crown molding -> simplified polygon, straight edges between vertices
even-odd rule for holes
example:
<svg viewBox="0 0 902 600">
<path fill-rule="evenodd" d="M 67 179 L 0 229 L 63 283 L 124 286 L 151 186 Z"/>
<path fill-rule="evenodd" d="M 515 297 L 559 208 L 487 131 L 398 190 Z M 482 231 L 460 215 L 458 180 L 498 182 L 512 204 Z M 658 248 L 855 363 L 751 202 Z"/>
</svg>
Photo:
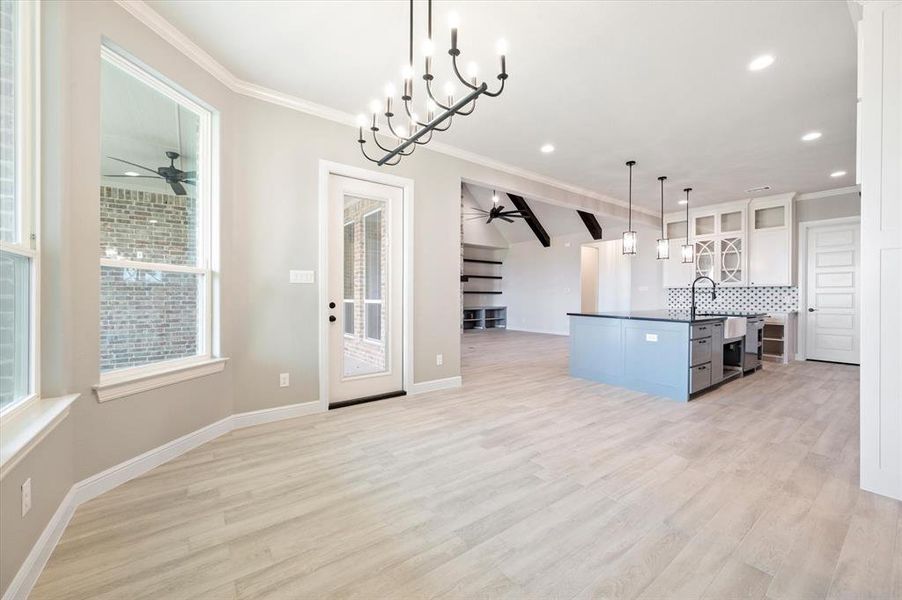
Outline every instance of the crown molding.
<svg viewBox="0 0 902 600">
<path fill-rule="evenodd" d="M 845 187 L 826 190 L 816 192 L 802 193 L 796 197 L 796 201 L 819 199 L 835 196 L 855 193 L 859 193 L 860 189 L 860 185 L 854 185 Z"/>
<path fill-rule="evenodd" d="M 349 113 L 313 102 L 238 78 L 208 53 L 142 0 L 114 0 L 117 4 L 233 92 L 262 101 L 349 126 L 355 126 L 355 117 Z M 440 142 L 431 142 L 426 149 L 433 151 L 575 194 L 624 208 L 628 206 L 627 202 L 575 185 Z M 657 213 L 648 209 L 633 206 L 635 212 L 657 217 Z"/>
</svg>

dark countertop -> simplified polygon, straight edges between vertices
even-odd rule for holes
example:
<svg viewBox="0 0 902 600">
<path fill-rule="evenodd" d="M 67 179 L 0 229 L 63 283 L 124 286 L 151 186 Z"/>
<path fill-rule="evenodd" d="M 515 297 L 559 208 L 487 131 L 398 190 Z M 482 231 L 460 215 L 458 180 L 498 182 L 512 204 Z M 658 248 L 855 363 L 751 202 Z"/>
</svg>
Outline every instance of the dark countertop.
<svg viewBox="0 0 902 600">
<path fill-rule="evenodd" d="M 689 311 L 663 310 L 648 310 L 644 311 L 620 311 L 598 312 L 576 312 L 566 313 L 570 316 L 575 316 L 609 318 L 673 322 L 696 323 L 721 321 L 725 320 L 726 316 L 714 315 L 702 315 L 696 314 L 694 318 L 691 316 Z"/>
<path fill-rule="evenodd" d="M 716 316 L 720 316 L 727 317 L 725 316 L 744 317 L 764 317 L 769 315 L 769 312 L 751 311 L 718 311 L 716 310 L 709 312 L 705 310 L 699 311 L 697 309 L 696 315 L 705 317 Z"/>
</svg>

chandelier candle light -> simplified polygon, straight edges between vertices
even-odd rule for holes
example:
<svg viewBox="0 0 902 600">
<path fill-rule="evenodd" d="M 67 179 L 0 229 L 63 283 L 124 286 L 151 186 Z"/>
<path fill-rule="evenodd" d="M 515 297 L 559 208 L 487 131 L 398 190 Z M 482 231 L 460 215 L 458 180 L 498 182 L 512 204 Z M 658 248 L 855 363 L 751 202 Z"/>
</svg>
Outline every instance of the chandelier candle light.
<svg viewBox="0 0 902 600">
<path fill-rule="evenodd" d="M 661 193 L 661 238 L 657 240 L 656 246 L 657 250 L 657 259 L 669 259 L 669 240 L 666 238 L 664 220 L 664 181 L 668 178 L 665 176 L 660 176 L 658 179 L 660 183 Z"/>
<path fill-rule="evenodd" d="M 458 47 L 458 26 L 455 18 L 451 23 L 451 46 L 448 52 L 455 75 L 467 92 L 460 99 L 455 99 L 453 83 L 446 83 L 444 89 L 445 103 L 435 97 L 432 87 L 434 76 L 432 69 L 432 57 L 434 50 L 432 34 L 432 0 L 428 0 L 428 36 L 424 46 L 424 73 L 421 77 L 425 83 L 425 120 L 421 121 L 411 107 L 414 97 L 414 55 L 413 46 L 414 0 L 409 1 L 409 45 L 408 62 L 402 69 L 403 82 L 401 100 L 409 125 L 394 124 L 393 102 L 396 91 L 392 82 L 385 87 L 385 107 L 376 99 L 370 103 L 371 121 L 363 113 L 357 117 L 359 131 L 358 140 L 363 155 L 369 160 L 380 165 L 396 166 L 403 157 L 411 155 L 417 146 L 430 143 L 434 131 L 447 131 L 454 115 L 467 116 L 475 110 L 476 99 L 481 96 L 496 97 L 502 94 L 507 77 L 506 64 L 507 46 L 503 39 L 498 42 L 497 49 L 500 56 L 500 72 L 496 78 L 501 82 L 496 91 L 489 91 L 487 82 L 479 82 L 475 62 L 468 65 L 466 78 L 461 75 L 457 62 L 461 53 Z M 367 125 L 372 133 L 372 140 L 378 149 L 385 153 L 381 158 L 369 156 L 365 147 L 367 141 L 364 136 L 364 129 Z M 383 109 L 387 130 L 380 135 L 394 140 L 387 145 L 379 139 L 381 129 L 378 115 Z"/>
<path fill-rule="evenodd" d="M 683 190 L 686 194 L 686 243 L 681 246 L 681 253 L 682 263 L 694 263 L 694 246 L 689 241 L 689 229 L 690 225 L 689 216 L 689 194 L 692 190 L 692 188 L 686 188 Z"/>
<path fill-rule="evenodd" d="M 632 210 L 631 206 L 632 194 L 632 169 L 637 161 L 631 160 L 625 163 L 629 168 L 629 205 L 628 230 L 623 233 L 622 240 L 622 253 L 625 255 L 632 255 L 636 254 L 637 248 L 637 236 L 636 232 L 632 230 L 631 222 Z"/>
</svg>

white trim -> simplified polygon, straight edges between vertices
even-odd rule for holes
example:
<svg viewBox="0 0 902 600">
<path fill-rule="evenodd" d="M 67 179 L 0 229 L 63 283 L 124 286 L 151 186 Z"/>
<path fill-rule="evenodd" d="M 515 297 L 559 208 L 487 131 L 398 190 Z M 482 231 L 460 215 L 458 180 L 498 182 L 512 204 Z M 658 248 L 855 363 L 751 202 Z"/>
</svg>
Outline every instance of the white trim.
<svg viewBox="0 0 902 600">
<path fill-rule="evenodd" d="M 797 201 L 820 199 L 841 195 L 856 193 L 857 194 L 860 190 L 860 186 L 856 185 L 816 192 L 802 193 L 797 195 L 795 199 Z"/>
<path fill-rule="evenodd" d="M 446 378 L 414 383 L 409 385 L 406 390 L 408 395 L 413 395 L 441 390 L 448 389 L 458 388 L 462 386 L 462 376 L 454 376 Z"/>
<path fill-rule="evenodd" d="M 807 296 L 807 271 L 808 251 L 807 246 L 808 230 L 813 227 L 858 223 L 860 228 L 861 216 L 851 216 L 809 221 L 799 222 L 798 226 L 797 265 L 797 283 L 799 308 L 798 312 L 799 316 L 797 326 L 797 349 L 794 360 L 807 360 L 807 308 L 806 304 Z"/>
<path fill-rule="evenodd" d="M 570 335 L 569 331 L 557 331 L 545 330 L 529 328 L 523 328 L 509 325 L 505 328 L 511 331 L 515 331 L 533 333 L 550 335 L 563 336 L 568 336 Z"/>
<path fill-rule="evenodd" d="M 328 207 L 329 175 L 338 175 L 386 185 L 402 189 L 403 221 L 403 281 L 402 285 L 403 373 L 403 388 L 409 392 L 413 385 L 413 357 L 414 353 L 413 330 L 413 268 L 414 180 L 381 172 L 320 159 L 318 171 L 318 218 L 319 230 L 318 257 L 319 333 L 318 371 L 319 375 L 319 400 L 322 410 L 328 410 L 329 400 L 329 330 L 326 324 L 328 320 L 328 282 L 329 218 Z"/>
<path fill-rule="evenodd" d="M 352 114 L 240 79 L 189 38 L 142 0 L 115 0 L 117 4 L 216 79 L 231 91 L 262 101 L 356 128 L 356 117 Z M 628 206 L 627 202 L 575 185 L 440 142 L 434 141 L 429 144 L 427 149 L 541 184 L 624 208 Z M 658 214 L 653 210 L 634 206 L 632 211 L 658 218 Z"/>
<path fill-rule="evenodd" d="M 315 400 L 302 403 L 282 406 L 237 414 L 232 416 L 232 429 L 237 429 L 270 423 L 283 420 L 296 418 L 321 412 L 320 403 Z"/>
<path fill-rule="evenodd" d="M 16 407 L 26 404 L 32 399 L 40 396 L 41 280 L 40 234 L 41 124 L 41 96 L 40 77 L 35 75 L 41 73 L 41 11 L 40 2 L 16 3 L 16 18 L 14 24 L 16 30 L 15 69 L 14 147 L 16 155 L 14 166 L 17 222 L 15 226 L 19 241 L 14 244 L 3 242 L 0 246 L 2 250 L 29 258 L 28 372 L 27 392 L 26 396 L 10 403 L 0 411 L 0 415 L 10 415 Z"/>
<path fill-rule="evenodd" d="M 2 596 L 2 600 L 25 600 L 28 596 L 64 532 L 78 505 L 75 500 L 76 490 L 74 485 L 66 495 L 37 540 Z"/>
<path fill-rule="evenodd" d="M 0 481 L 4 478 L 10 471 L 68 415 L 72 404 L 79 396 L 78 393 L 65 396 L 45 399 L 31 398 L 20 404 L 14 414 L 5 415 L 0 425 Z"/>
<path fill-rule="evenodd" d="M 130 260 L 126 259 L 101 258 L 100 263 L 101 267 L 113 268 L 132 269 L 147 271 L 159 271 L 177 273 L 186 273 L 203 275 L 207 275 L 209 271 L 204 267 L 163 263 L 156 263 Z"/>
<path fill-rule="evenodd" d="M 160 366 L 168 363 L 155 363 L 153 372 L 136 373 L 131 368 L 120 372 L 111 372 L 101 376 L 101 382 L 93 386 L 99 403 L 133 395 L 150 390 L 217 373 L 223 371 L 228 358 L 214 358 L 194 361 L 190 364 L 176 364 L 161 370 Z"/>
<path fill-rule="evenodd" d="M 214 317 L 214 293 L 218 293 L 213 284 L 214 275 L 213 263 L 218 261 L 218 247 L 213 244 L 219 238 L 218 209 L 218 187 L 212 176 L 218 175 L 218 131 L 218 113 L 214 108 L 154 70 L 108 40 L 102 40 L 100 54 L 101 60 L 118 69 L 149 88 L 188 110 L 196 115 L 199 121 L 197 168 L 198 175 L 195 196 L 197 214 L 196 233 L 197 241 L 195 265 L 180 265 L 147 262 L 125 259 L 100 258 L 100 266 L 110 268 L 127 268 L 177 273 L 189 273 L 203 276 L 202 285 L 198 286 L 198 308 L 196 334 L 198 355 L 192 359 L 209 359 L 213 354 L 214 345 L 218 345 L 218 331 L 214 332 L 214 325 L 219 323 L 218 318 Z M 100 374 L 101 385 L 105 384 L 106 375 Z M 155 363 L 164 368 L 165 363 Z"/>
<path fill-rule="evenodd" d="M 2 600 L 23 600 L 27 598 L 78 506 L 112 489 L 233 430 L 323 412 L 319 402 L 308 402 L 231 415 L 123 462 L 74 484 L 66 495 L 2 596 Z"/>
</svg>

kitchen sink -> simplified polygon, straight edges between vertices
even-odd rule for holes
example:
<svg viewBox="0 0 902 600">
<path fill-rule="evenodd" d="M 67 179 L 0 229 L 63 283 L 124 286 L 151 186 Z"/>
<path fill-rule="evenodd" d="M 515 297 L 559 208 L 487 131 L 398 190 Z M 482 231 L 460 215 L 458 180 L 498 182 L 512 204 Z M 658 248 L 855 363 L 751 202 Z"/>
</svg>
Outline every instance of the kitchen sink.
<svg viewBox="0 0 902 600">
<path fill-rule="evenodd" d="M 740 337 L 746 335 L 747 319 L 746 317 L 733 317 L 731 316 L 726 318 L 724 325 L 724 340 Z"/>
</svg>

